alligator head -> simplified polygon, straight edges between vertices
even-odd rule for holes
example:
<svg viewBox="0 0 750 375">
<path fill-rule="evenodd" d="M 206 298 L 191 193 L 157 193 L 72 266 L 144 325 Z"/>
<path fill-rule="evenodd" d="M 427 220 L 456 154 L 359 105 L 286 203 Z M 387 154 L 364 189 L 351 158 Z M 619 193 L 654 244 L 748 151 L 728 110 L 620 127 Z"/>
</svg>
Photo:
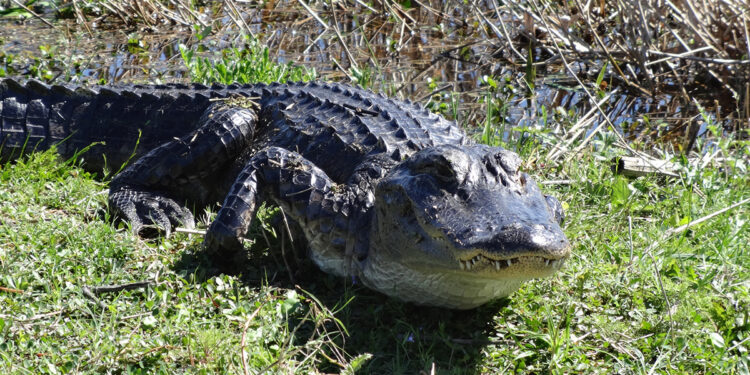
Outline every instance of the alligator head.
<svg viewBox="0 0 750 375">
<path fill-rule="evenodd" d="M 527 174 L 518 171 L 521 160 L 514 152 L 482 145 L 459 146 L 443 145 L 422 150 L 394 167 L 379 183 L 376 189 L 374 226 L 370 235 L 371 242 L 367 258 L 361 265 L 363 281 L 369 286 L 409 301 L 455 308 L 472 308 L 493 299 L 507 296 L 518 288 L 522 282 L 534 278 L 549 276 L 559 269 L 569 254 L 570 245 L 560 227 L 563 217 L 562 207 L 556 199 L 542 194 L 537 185 Z"/>
</svg>

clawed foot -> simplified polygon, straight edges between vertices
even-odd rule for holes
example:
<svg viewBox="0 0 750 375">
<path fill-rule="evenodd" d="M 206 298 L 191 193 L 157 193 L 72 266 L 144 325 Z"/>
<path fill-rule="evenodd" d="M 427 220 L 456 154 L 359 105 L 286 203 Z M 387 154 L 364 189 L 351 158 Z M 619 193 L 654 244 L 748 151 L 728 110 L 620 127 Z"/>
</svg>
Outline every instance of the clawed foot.
<svg viewBox="0 0 750 375">
<path fill-rule="evenodd" d="M 221 270 L 231 273 L 236 273 L 243 262 L 245 254 L 243 251 L 244 247 L 241 237 L 242 234 L 233 231 L 219 221 L 214 221 L 207 230 L 204 240 L 204 250 L 211 258 L 213 263 L 218 266 Z"/>
<path fill-rule="evenodd" d="M 194 219 L 191 212 L 171 199 L 157 193 L 122 188 L 109 193 L 109 210 L 116 218 L 120 218 L 130 222 L 133 232 L 140 236 L 149 237 L 162 233 L 168 237 L 174 228 L 180 225 L 192 229 L 194 225 Z"/>
</svg>

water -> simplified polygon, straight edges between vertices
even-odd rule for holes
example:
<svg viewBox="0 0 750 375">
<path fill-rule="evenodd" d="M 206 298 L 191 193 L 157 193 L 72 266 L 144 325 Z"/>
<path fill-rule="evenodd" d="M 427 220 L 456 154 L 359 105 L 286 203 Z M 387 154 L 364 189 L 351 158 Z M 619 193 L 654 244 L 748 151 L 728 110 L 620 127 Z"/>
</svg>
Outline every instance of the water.
<svg viewBox="0 0 750 375">
<path fill-rule="evenodd" d="M 524 34 L 526 21 L 510 13 L 495 13 L 490 2 L 481 2 L 475 7 L 460 1 L 412 1 L 410 9 L 391 3 L 380 3 L 371 9 L 353 2 L 310 3 L 317 13 L 308 12 L 295 1 L 277 0 L 261 4 L 235 3 L 244 23 L 229 9 L 215 3 L 196 10 L 202 20 L 211 20 L 212 33 L 200 42 L 188 27 L 169 25 L 127 27 L 111 17 L 89 24 L 90 31 L 69 20 L 55 21 L 55 30 L 34 19 L 23 22 L 0 20 L 0 50 L 3 54 L 41 58 L 39 65 L 50 69 L 55 77 L 70 75 L 82 83 L 111 82 L 179 82 L 187 79 L 178 48 L 179 44 L 203 49 L 205 55 L 217 54 L 221 49 L 242 44 L 242 34 L 251 33 L 268 45 L 272 54 L 280 63 L 289 61 L 316 69 L 322 79 L 347 81 L 358 72 L 371 74 L 370 87 L 390 95 L 424 102 L 431 97 L 430 93 L 444 89 L 433 98 L 446 100 L 442 93 L 458 91 L 456 116 L 460 122 L 470 127 L 480 125 L 487 114 L 482 99 L 489 94 L 483 77 L 492 77 L 501 82 L 508 76 L 509 88 L 497 96 L 508 101 L 504 122 L 511 127 L 541 127 L 542 108 L 550 115 L 571 110 L 580 116 L 592 109 L 589 98 L 559 62 L 542 63 L 555 55 L 543 47 L 534 48 L 534 60 L 537 64 L 534 94 L 529 101 L 525 81 L 526 67 L 520 57 L 506 45 L 504 37 L 487 27 L 488 18 L 500 30 L 503 21 L 520 54 L 528 54 L 529 37 Z M 603 107 L 616 127 L 634 141 L 681 144 L 687 130 L 697 122 L 706 131 L 695 104 L 668 90 L 651 97 L 635 91 L 609 78 L 617 75 L 607 74 L 604 81 L 610 83 L 605 93 L 618 86 L 619 91 Z M 747 119 L 737 115 L 737 106 L 725 93 L 717 94 L 708 87 L 691 96 L 726 128 L 748 128 Z M 602 61 L 585 59 L 571 65 L 595 96 L 593 84 L 603 65 Z M 54 53 L 45 55 L 37 48 L 41 46 L 54 46 Z M 21 73 L 32 68 L 31 64 L 20 69 Z M 315 16 L 327 24 L 327 29 Z"/>
</svg>

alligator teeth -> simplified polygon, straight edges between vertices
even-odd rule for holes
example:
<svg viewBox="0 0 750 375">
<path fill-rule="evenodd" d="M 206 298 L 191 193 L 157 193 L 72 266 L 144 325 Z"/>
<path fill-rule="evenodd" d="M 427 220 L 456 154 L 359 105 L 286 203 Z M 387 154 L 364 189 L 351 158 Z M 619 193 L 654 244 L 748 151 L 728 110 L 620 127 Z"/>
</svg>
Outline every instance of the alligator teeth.
<svg viewBox="0 0 750 375">
<path fill-rule="evenodd" d="M 483 256 L 479 255 L 475 257 L 468 260 L 459 260 L 459 266 L 461 270 L 472 270 L 472 268 L 476 268 L 477 264 L 481 261 Z M 494 263 L 494 268 L 498 271 L 506 267 L 510 267 L 516 262 L 512 259 L 500 260 L 494 260 L 488 259 L 490 268 Z M 556 268 L 560 266 L 563 262 L 563 260 L 557 260 L 549 259 L 542 257 L 533 257 L 533 259 L 540 261 L 544 261 L 546 267 L 551 267 Z"/>
<path fill-rule="evenodd" d="M 463 270 L 470 270 L 477 267 L 477 264 L 482 262 L 483 256 L 479 255 L 467 260 L 458 260 L 460 269 Z M 500 270 L 507 267 L 512 267 L 514 263 L 516 263 L 520 260 L 514 259 L 496 260 L 486 259 L 489 263 L 489 267 L 492 267 L 494 263 L 494 268 L 499 271 Z M 530 259 L 537 261 L 544 261 L 546 267 L 551 267 L 555 268 L 560 266 L 563 261 L 559 260 L 548 259 L 543 257 L 530 257 Z"/>
</svg>

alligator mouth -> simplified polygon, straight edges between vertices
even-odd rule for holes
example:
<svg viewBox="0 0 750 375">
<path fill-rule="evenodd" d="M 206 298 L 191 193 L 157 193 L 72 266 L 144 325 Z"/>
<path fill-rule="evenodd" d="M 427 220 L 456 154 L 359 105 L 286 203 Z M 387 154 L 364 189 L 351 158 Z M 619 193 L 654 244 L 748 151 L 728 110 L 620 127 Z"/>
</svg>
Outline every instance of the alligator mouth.
<svg viewBox="0 0 750 375">
<path fill-rule="evenodd" d="M 477 269 L 481 267 L 488 269 L 494 268 L 497 271 L 501 271 L 521 263 L 538 265 L 551 270 L 557 269 L 561 267 L 565 261 L 567 257 L 554 259 L 541 256 L 527 255 L 501 259 L 495 259 L 479 254 L 467 260 L 458 259 L 459 267 L 462 270 L 470 271 L 473 269 Z"/>
<path fill-rule="evenodd" d="M 530 272 L 539 276 L 550 275 L 563 267 L 563 265 L 568 257 L 569 249 L 558 256 L 550 254 L 549 256 L 533 255 L 533 250 L 525 252 L 526 254 L 501 258 L 485 255 L 482 250 L 473 250 L 478 253 L 468 259 L 457 259 L 460 271 L 473 271 L 479 273 L 486 272 L 490 273 L 495 272 L 504 272 L 509 274 L 517 272 Z M 445 235 L 442 231 L 438 234 L 427 234 L 431 231 L 426 230 L 429 226 L 422 215 L 417 214 L 418 211 L 413 208 L 417 206 L 409 201 L 411 210 L 415 214 L 411 217 L 415 219 L 418 229 L 414 231 L 416 235 L 414 243 L 418 245 L 429 239 L 434 243 L 453 244 L 454 242 Z M 453 251 L 460 251 L 465 253 L 463 249 L 461 250 L 453 248 Z M 497 276 L 504 276 L 502 273 Z"/>
<path fill-rule="evenodd" d="M 458 264 L 461 271 L 482 271 L 499 272 L 504 271 L 512 267 L 517 267 L 521 265 L 535 269 L 545 274 L 554 272 L 560 269 L 568 257 L 567 253 L 561 256 L 554 257 L 554 255 L 547 257 L 539 255 L 521 255 L 502 258 L 496 258 L 480 253 L 468 259 L 458 259 Z M 416 244 L 423 242 L 426 238 L 430 238 L 434 241 L 451 242 L 444 236 L 426 236 L 417 232 Z M 423 224 L 421 220 L 418 219 L 419 224 Z M 420 225 L 423 231 L 424 225 Z"/>
</svg>

